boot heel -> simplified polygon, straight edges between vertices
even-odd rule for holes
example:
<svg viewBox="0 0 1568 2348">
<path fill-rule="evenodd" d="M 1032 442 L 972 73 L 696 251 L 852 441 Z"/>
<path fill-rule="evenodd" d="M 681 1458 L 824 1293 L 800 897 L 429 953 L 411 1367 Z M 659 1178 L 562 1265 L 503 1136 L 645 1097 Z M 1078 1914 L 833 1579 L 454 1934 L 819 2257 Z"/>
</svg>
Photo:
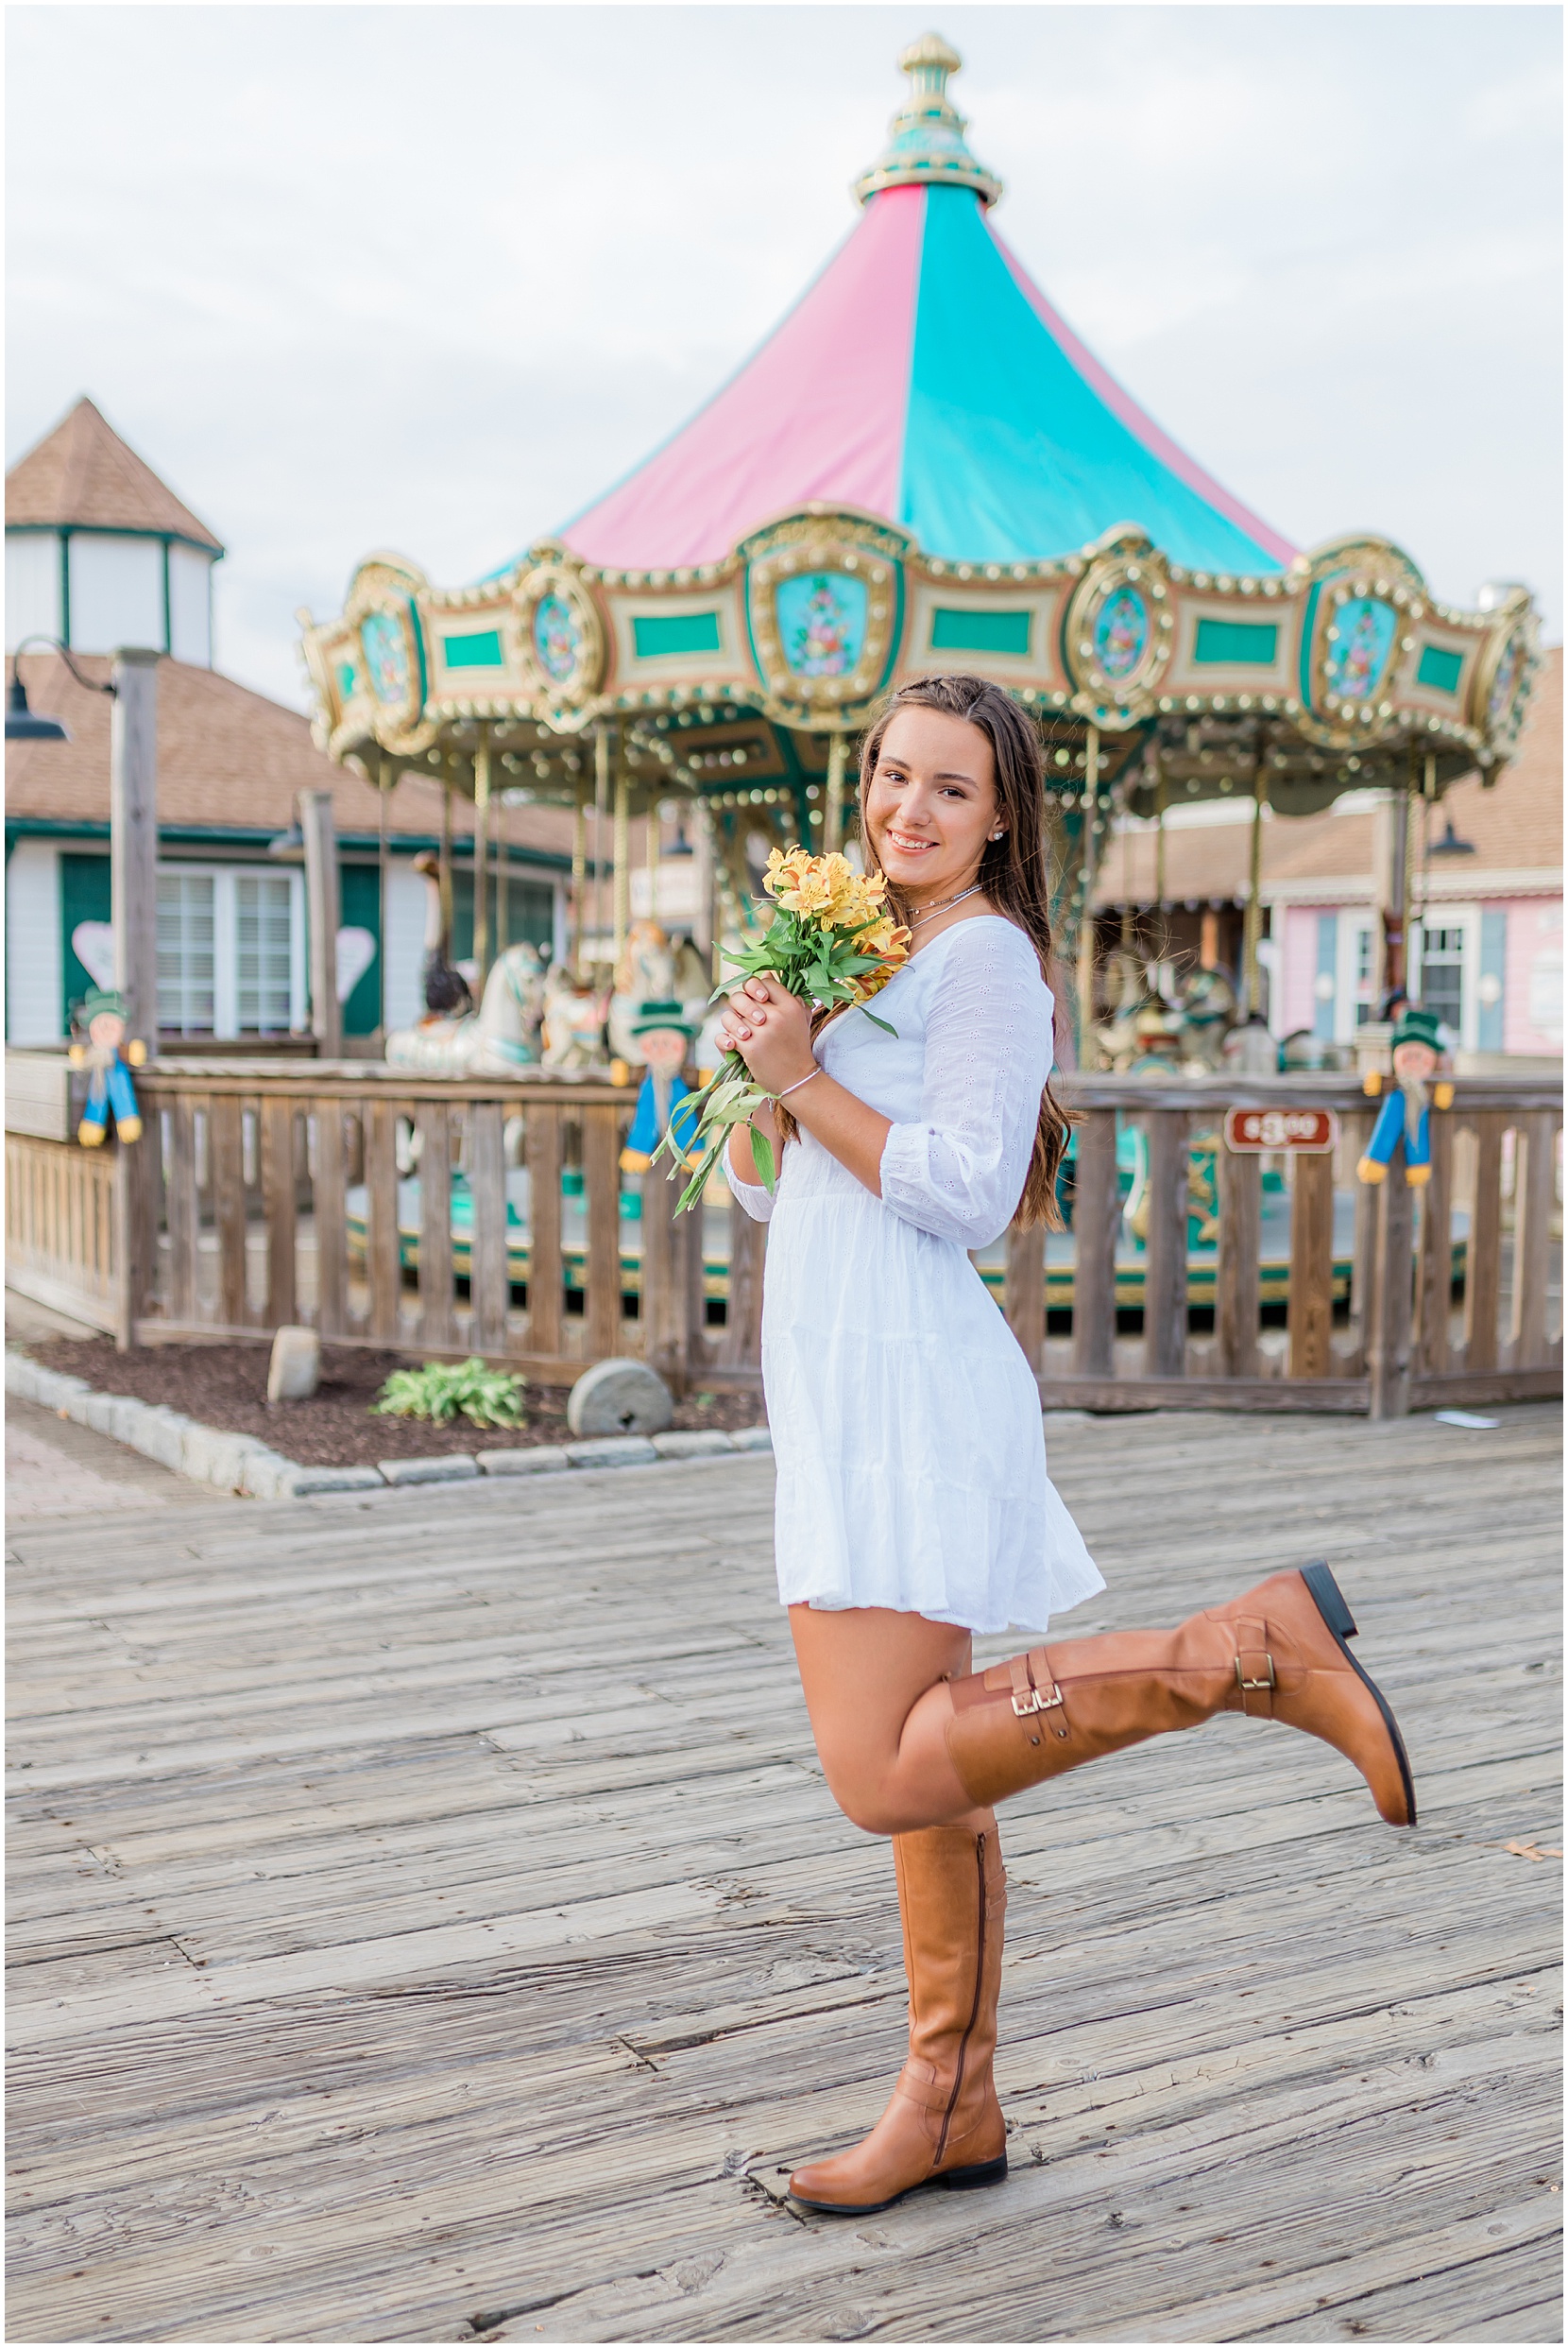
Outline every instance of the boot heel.
<svg viewBox="0 0 1568 2348">
<path fill-rule="evenodd" d="M 961 2191 L 979 2188 L 1002 2182 L 1007 2175 L 1008 2162 L 1005 2153 L 992 2161 L 969 2166 L 945 2173 L 936 2181 L 947 2189 Z"/>
<path fill-rule="evenodd" d="M 1341 1640 L 1357 1636 L 1357 1627 L 1347 1603 L 1326 1562 L 1317 1561 L 1302 1568 L 1303 1579 L 1327 1626 Z"/>
</svg>

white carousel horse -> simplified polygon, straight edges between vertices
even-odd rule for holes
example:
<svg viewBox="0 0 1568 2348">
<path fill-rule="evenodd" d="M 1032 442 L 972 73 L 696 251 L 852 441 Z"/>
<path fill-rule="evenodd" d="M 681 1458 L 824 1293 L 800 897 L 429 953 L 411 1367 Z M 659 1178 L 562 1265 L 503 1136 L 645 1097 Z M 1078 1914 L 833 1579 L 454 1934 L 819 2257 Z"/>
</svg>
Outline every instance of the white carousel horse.
<svg viewBox="0 0 1568 2348">
<path fill-rule="evenodd" d="M 431 1017 L 411 1028 L 393 1032 L 385 1039 L 385 1058 L 388 1064 L 453 1076 L 510 1074 L 541 1061 L 540 1033 L 546 1006 L 545 964 L 541 952 L 529 943 L 508 947 L 492 965 L 479 1010 L 455 1017 Z"/>
</svg>

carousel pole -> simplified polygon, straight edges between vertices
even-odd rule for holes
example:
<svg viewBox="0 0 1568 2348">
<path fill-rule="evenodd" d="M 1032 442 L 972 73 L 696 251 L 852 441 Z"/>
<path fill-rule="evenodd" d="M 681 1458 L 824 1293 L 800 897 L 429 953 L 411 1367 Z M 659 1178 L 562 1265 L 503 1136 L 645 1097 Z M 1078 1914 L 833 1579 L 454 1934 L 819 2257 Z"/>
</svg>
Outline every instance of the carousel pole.
<svg viewBox="0 0 1568 2348">
<path fill-rule="evenodd" d="M 582 975 L 585 900 L 587 892 L 587 797 L 585 787 L 580 781 L 576 789 L 571 857 L 571 917 L 570 946 L 570 965 L 574 978 Z"/>
<path fill-rule="evenodd" d="M 474 877 L 473 953 L 476 965 L 477 993 L 482 995 L 491 960 L 488 889 L 488 845 L 491 782 L 491 748 L 489 726 L 481 723 L 473 763 L 475 821 L 473 854 Z"/>
<path fill-rule="evenodd" d="M 612 900 L 613 950 L 615 964 L 619 966 L 629 925 L 630 908 L 630 782 L 623 756 L 617 761 L 614 796 L 614 812 Z"/>
<path fill-rule="evenodd" d="M 1261 886 L 1263 825 L 1267 790 L 1267 781 L 1260 738 L 1254 742 L 1253 787 L 1253 814 L 1251 833 L 1249 892 L 1244 921 L 1243 965 L 1240 1013 L 1243 1021 L 1260 1007 L 1259 955 L 1262 929 Z"/>
<path fill-rule="evenodd" d="M 1093 897 L 1096 875 L 1096 819 L 1099 765 L 1099 730 L 1092 724 L 1087 734 L 1081 856 L 1082 896 L 1078 947 L 1077 978 L 1080 1067 L 1089 1067 L 1095 1006 L 1096 934 Z"/>
<path fill-rule="evenodd" d="M 593 932 L 596 952 L 600 950 L 605 925 L 604 893 L 605 836 L 609 815 L 610 766 L 611 746 L 609 726 L 601 720 L 595 731 L 595 804 L 593 874 Z"/>
<path fill-rule="evenodd" d="M 1167 795 L 1167 778 L 1164 759 L 1156 752 L 1156 810 L 1154 887 L 1157 948 L 1156 958 L 1163 968 L 1168 951 L 1168 924 L 1166 915 L 1166 817 Z"/>
<path fill-rule="evenodd" d="M 378 815 L 378 950 L 379 970 L 379 1021 L 383 1040 L 386 1029 L 387 965 L 386 948 L 389 864 L 389 802 L 393 782 L 391 761 L 383 750 L 379 761 Z"/>
<path fill-rule="evenodd" d="M 453 928 L 452 840 L 452 769 L 455 763 L 455 752 L 449 750 L 442 767 L 442 820 L 438 869 L 438 888 L 444 951 L 449 960 L 452 957 L 454 944 Z"/>
<path fill-rule="evenodd" d="M 1408 874 L 1409 790 L 1403 783 L 1392 791 L 1389 832 L 1389 872 L 1386 908 L 1384 914 L 1384 961 L 1382 989 L 1384 1001 L 1406 988 L 1407 963 L 1406 950 Z"/>
<path fill-rule="evenodd" d="M 497 792 L 492 798 L 492 860 L 496 873 L 496 954 L 499 959 L 509 948 L 509 857 L 503 819 L 503 794 Z"/>
<path fill-rule="evenodd" d="M 825 833 L 825 848 L 830 852 L 842 849 L 844 842 L 844 811 L 846 753 L 846 738 L 841 730 L 834 730 L 830 736 L 827 771 Z"/>
</svg>

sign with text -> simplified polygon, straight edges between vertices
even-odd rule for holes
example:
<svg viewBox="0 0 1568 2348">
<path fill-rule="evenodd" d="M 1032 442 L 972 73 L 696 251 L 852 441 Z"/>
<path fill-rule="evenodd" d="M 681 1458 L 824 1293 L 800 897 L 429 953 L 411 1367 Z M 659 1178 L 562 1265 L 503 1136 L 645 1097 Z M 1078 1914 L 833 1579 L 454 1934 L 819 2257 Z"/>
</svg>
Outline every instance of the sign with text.
<svg viewBox="0 0 1568 2348">
<path fill-rule="evenodd" d="M 1338 1116 L 1329 1108 L 1293 1107 L 1254 1108 L 1236 1106 L 1228 1110 L 1224 1123 L 1224 1141 L 1231 1153 L 1244 1154 L 1267 1152 L 1326 1153 L 1334 1148 L 1338 1138 Z"/>
</svg>

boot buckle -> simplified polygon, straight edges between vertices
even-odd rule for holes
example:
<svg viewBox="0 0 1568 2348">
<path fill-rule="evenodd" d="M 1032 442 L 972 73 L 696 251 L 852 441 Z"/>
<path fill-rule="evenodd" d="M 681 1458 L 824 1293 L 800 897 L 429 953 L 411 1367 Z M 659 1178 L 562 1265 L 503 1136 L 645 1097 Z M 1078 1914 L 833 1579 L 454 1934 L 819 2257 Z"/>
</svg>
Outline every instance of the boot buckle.
<svg viewBox="0 0 1568 2348">
<path fill-rule="evenodd" d="M 1277 1686 L 1274 1663 L 1271 1653 L 1265 1652 L 1263 1659 L 1267 1669 L 1267 1676 L 1262 1678 L 1249 1678 L 1245 1676 L 1242 1657 L 1238 1654 L 1234 1660 L 1237 1687 L 1243 1693 L 1257 1690 L 1273 1690 Z"/>
<path fill-rule="evenodd" d="M 1020 1719 L 1063 1705 L 1064 1700 L 1059 1687 L 1053 1682 L 1048 1696 L 1036 1687 L 1031 1687 L 1024 1699 L 1015 1692 L 1012 1697 L 1012 1708 Z"/>
</svg>

